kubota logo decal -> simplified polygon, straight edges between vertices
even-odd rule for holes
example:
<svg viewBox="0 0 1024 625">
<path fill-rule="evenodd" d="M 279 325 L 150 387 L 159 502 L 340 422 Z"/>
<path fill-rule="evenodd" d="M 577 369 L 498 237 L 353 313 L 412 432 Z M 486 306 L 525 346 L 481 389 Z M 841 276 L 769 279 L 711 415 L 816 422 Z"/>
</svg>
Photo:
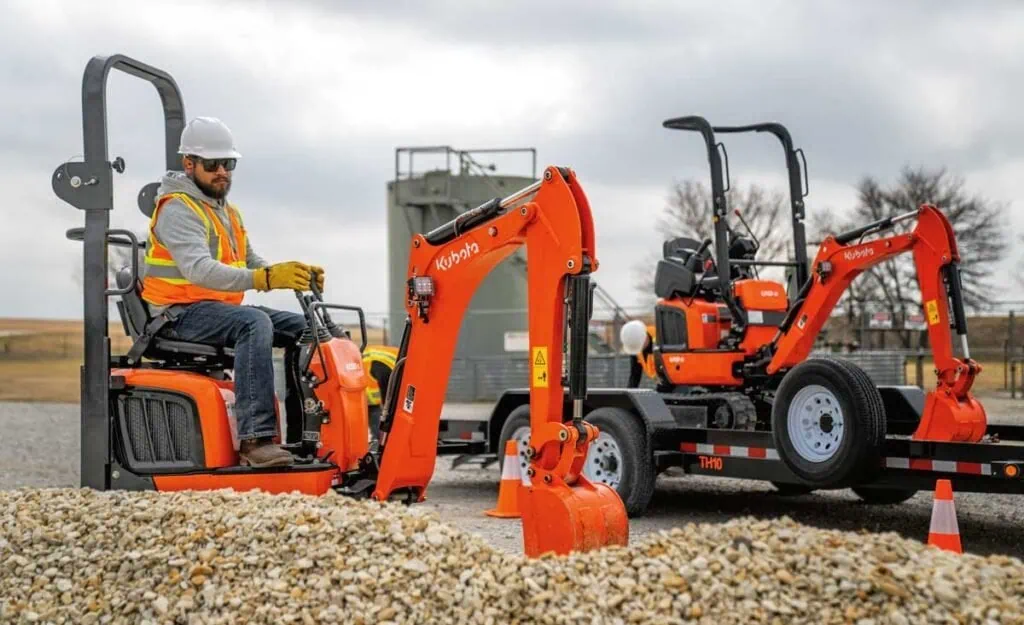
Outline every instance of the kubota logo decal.
<svg viewBox="0 0 1024 625">
<path fill-rule="evenodd" d="M 777 297 L 780 295 L 778 291 L 770 290 L 762 290 L 759 294 L 763 297 Z"/>
<path fill-rule="evenodd" d="M 475 242 L 468 242 L 462 249 L 449 251 L 448 255 L 443 255 L 435 260 L 435 266 L 438 271 L 446 271 L 455 265 L 467 260 L 479 252 L 479 245 Z"/>
<path fill-rule="evenodd" d="M 870 247 L 862 247 L 864 248 L 846 251 L 843 254 L 844 259 L 848 261 L 854 261 L 863 258 L 871 257 L 875 254 L 875 250 Z"/>
</svg>

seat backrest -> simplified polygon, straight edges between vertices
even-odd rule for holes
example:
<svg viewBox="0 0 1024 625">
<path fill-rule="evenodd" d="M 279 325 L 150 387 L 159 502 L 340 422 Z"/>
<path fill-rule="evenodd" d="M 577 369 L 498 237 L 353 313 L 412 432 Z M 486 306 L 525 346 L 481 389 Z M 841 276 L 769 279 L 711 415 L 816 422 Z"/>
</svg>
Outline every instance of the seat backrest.
<svg viewBox="0 0 1024 625">
<path fill-rule="evenodd" d="M 692 295 L 697 282 L 697 279 L 693 272 L 681 263 L 673 260 L 659 260 L 656 267 L 654 287 L 656 296 L 660 298 L 685 297 Z"/>
<path fill-rule="evenodd" d="M 140 291 L 141 284 L 136 280 L 132 290 L 121 296 L 123 304 L 128 333 L 133 339 L 141 335 L 147 324 L 152 319 L 146 302 L 142 299 Z M 116 280 L 119 288 L 124 289 L 132 282 L 132 271 L 130 266 L 124 266 L 117 271 Z"/>
<path fill-rule="evenodd" d="M 678 257 L 684 261 L 701 247 L 701 242 L 689 237 L 678 237 L 663 242 L 663 258 Z"/>
</svg>

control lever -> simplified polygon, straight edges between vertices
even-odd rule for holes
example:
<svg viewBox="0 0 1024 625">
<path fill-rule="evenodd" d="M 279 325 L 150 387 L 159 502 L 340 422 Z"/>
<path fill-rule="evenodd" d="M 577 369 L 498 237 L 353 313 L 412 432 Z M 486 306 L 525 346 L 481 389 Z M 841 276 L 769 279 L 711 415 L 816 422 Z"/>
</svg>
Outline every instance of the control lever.
<svg viewBox="0 0 1024 625">
<path fill-rule="evenodd" d="M 701 264 L 700 258 L 712 243 L 712 238 L 706 238 L 699 249 L 687 260 L 686 267 L 696 274 L 698 266 Z M 709 273 L 703 270 L 697 284 L 693 291 L 687 306 L 691 306 L 703 283 L 704 279 Z"/>
<path fill-rule="evenodd" d="M 334 322 L 325 308 L 320 308 L 324 324 L 332 337 L 339 338 L 350 338 L 349 333 L 341 328 Z M 323 297 L 317 285 L 317 276 L 320 272 L 312 271 L 310 277 L 310 288 L 314 296 L 317 301 L 324 302 Z"/>
<path fill-rule="evenodd" d="M 696 274 L 702 263 L 700 260 L 705 251 L 709 248 L 712 243 L 712 239 L 706 238 L 696 252 L 687 259 L 686 263 L 686 267 Z"/>
</svg>

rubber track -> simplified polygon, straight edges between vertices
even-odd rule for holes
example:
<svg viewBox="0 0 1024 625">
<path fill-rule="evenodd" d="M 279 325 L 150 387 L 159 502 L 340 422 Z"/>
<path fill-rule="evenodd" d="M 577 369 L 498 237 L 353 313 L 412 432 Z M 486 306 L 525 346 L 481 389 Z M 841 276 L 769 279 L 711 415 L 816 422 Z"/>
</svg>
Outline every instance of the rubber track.
<svg viewBox="0 0 1024 625">
<path fill-rule="evenodd" d="M 724 393 L 710 393 L 672 396 L 671 404 L 678 405 L 700 406 L 707 409 L 708 429 L 721 429 L 711 426 L 712 416 L 715 410 L 723 404 L 728 406 L 732 413 L 734 423 L 743 423 L 746 427 L 738 428 L 734 427 L 729 429 L 739 429 L 746 431 L 755 429 L 757 417 L 755 404 L 745 394 L 737 392 L 728 392 Z"/>
</svg>

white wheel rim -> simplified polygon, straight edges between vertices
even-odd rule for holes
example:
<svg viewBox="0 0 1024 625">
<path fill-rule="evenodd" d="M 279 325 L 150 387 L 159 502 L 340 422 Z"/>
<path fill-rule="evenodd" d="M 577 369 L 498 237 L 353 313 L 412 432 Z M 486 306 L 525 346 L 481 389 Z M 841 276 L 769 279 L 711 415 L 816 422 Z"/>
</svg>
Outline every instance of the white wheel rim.
<svg viewBox="0 0 1024 625">
<path fill-rule="evenodd" d="M 623 457 L 615 439 L 606 432 L 601 431 L 596 440 L 591 443 L 588 450 L 583 472 L 586 478 L 592 482 L 603 483 L 616 490 L 622 478 Z"/>
<path fill-rule="evenodd" d="M 600 482 L 616 489 L 621 481 L 623 461 L 621 452 L 616 440 L 606 432 L 600 432 L 599 436 L 589 447 L 583 471 L 585 477 L 592 482 Z M 526 450 L 529 446 L 530 430 L 529 426 L 523 426 L 514 430 L 509 440 L 516 440 L 518 444 L 518 458 L 523 476 L 529 466 L 529 461 L 526 455 Z"/>
<path fill-rule="evenodd" d="M 526 455 L 526 450 L 528 449 L 530 441 L 530 426 L 521 426 L 513 431 L 510 440 L 517 440 L 517 456 L 520 466 L 520 475 L 525 477 L 527 468 L 529 467 L 529 461 Z"/>
<path fill-rule="evenodd" d="M 838 399 L 830 390 L 820 385 L 808 385 L 797 392 L 789 406 L 787 417 L 787 426 L 789 437 L 797 453 L 805 460 L 816 463 L 828 461 L 838 450 L 844 435 L 844 416 Z"/>
</svg>

